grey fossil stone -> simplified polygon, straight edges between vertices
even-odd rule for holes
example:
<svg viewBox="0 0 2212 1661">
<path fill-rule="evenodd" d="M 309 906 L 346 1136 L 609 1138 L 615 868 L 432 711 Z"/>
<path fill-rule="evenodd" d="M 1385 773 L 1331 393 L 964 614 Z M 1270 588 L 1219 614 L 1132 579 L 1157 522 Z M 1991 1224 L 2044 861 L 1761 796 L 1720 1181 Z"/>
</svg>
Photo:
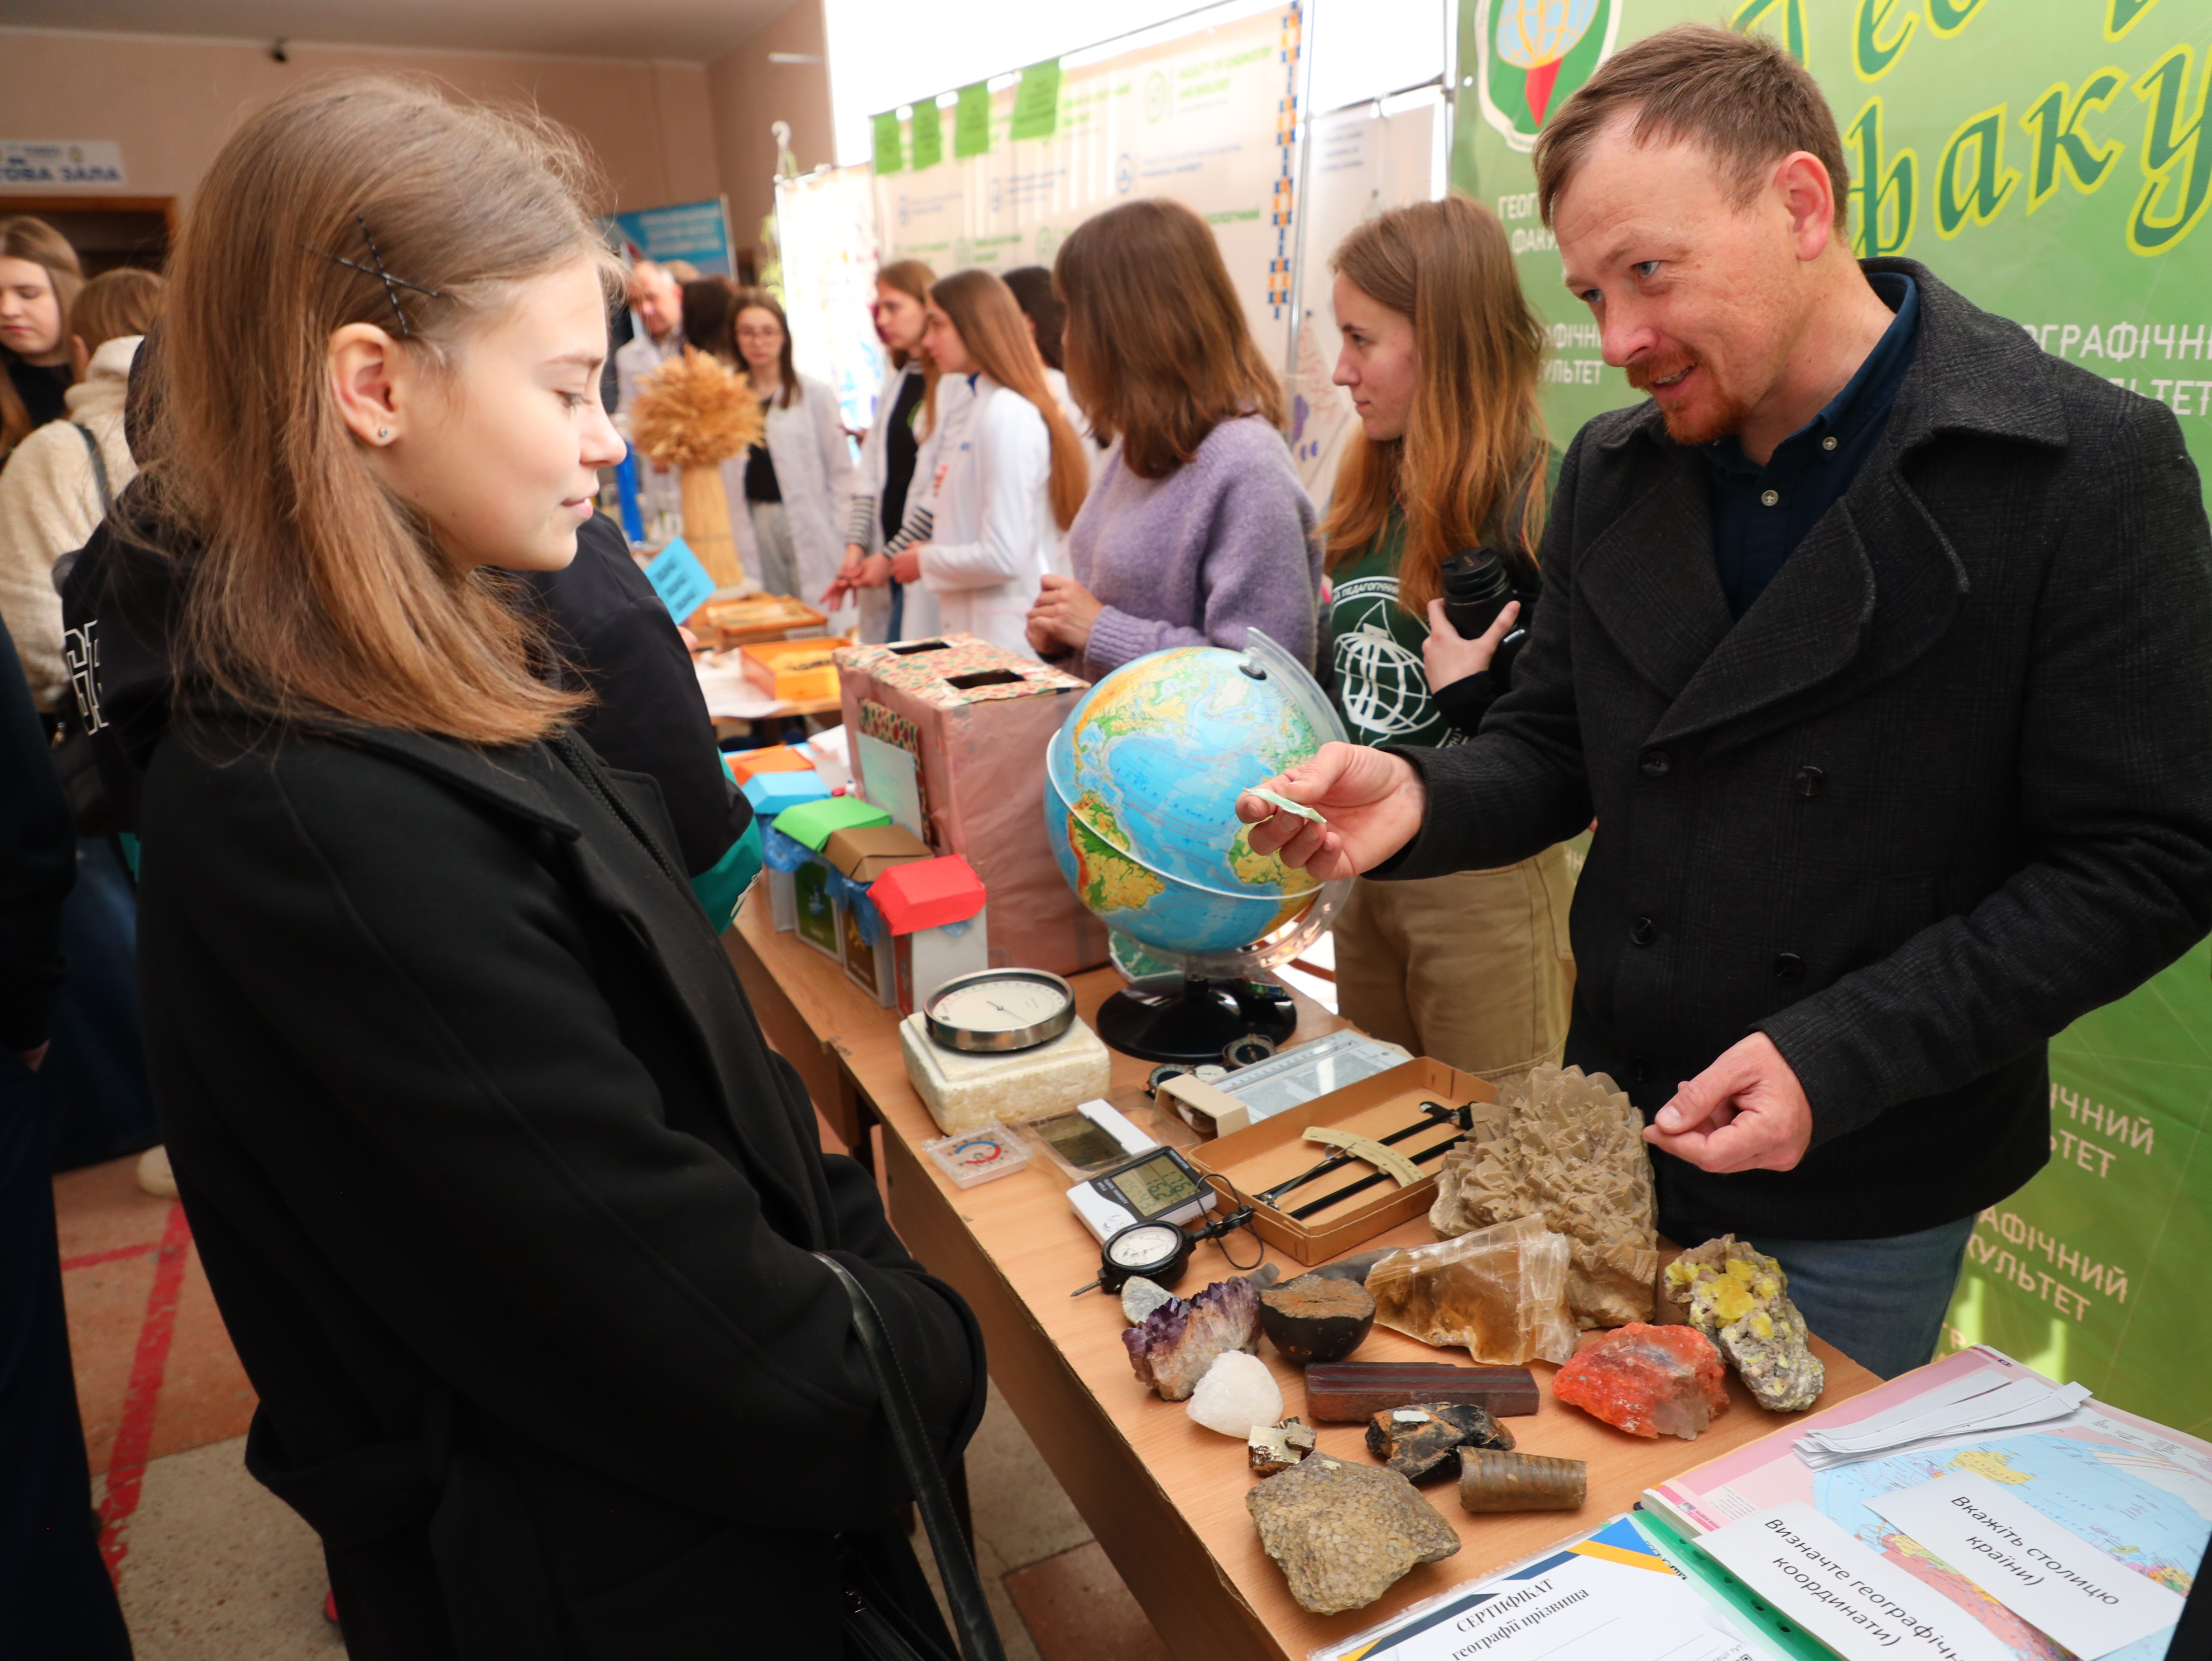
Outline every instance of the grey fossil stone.
<svg viewBox="0 0 2212 1661">
<path fill-rule="evenodd" d="M 1302 1608 L 1323 1615 L 1370 1604 L 1413 1567 L 1449 1557 L 1461 1548 L 1456 1530 L 1400 1475 L 1384 1467 L 1352 1465 L 1318 1453 L 1250 1488 L 1245 1498 L 1266 1550 L 1284 1571 L 1291 1594 Z"/>
</svg>

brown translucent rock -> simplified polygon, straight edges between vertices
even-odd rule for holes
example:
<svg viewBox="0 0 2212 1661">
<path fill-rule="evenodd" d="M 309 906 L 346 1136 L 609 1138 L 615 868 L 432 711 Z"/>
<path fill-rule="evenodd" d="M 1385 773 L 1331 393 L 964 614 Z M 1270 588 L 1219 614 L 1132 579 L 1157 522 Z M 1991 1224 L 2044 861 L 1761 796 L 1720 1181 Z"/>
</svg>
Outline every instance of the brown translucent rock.
<svg viewBox="0 0 2212 1661">
<path fill-rule="evenodd" d="M 1314 1451 L 1316 1439 L 1313 1429 L 1294 1415 L 1273 1427 L 1255 1427 L 1248 1440 L 1249 1468 L 1259 1475 L 1270 1476 L 1301 1461 Z"/>
<path fill-rule="evenodd" d="M 1383 1467 L 1350 1464 L 1318 1454 L 1248 1489 L 1245 1500 L 1267 1554 L 1282 1567 L 1293 1600 L 1310 1612 L 1328 1615 L 1370 1604 L 1414 1566 L 1448 1558 L 1461 1548 L 1457 1532 L 1401 1475 Z"/>
<path fill-rule="evenodd" d="M 1684 1254 L 1668 1268 L 1663 1277 L 1668 1299 L 1686 1308 L 1689 1323 L 1712 1341 L 1737 1371 L 1761 1407 L 1771 1411 L 1800 1412 L 1817 1403 L 1825 1385 L 1825 1366 L 1809 1350 L 1805 1320 L 1787 1295 L 1788 1276 L 1775 1260 L 1728 1234 Z"/>
<path fill-rule="evenodd" d="M 1597 1335 L 1553 1377 L 1554 1396 L 1630 1433 L 1650 1438 L 1664 1433 L 1692 1440 L 1729 1406 L 1722 1359 L 1710 1340 L 1692 1328 L 1637 1323 Z"/>
<path fill-rule="evenodd" d="M 1240 1278 L 1212 1283 L 1188 1300 L 1173 1298 L 1121 1334 L 1137 1378 L 1169 1401 L 1188 1401 L 1216 1358 L 1232 1350 L 1257 1351 L 1259 1296 L 1249 1283 Z"/>
<path fill-rule="evenodd" d="M 1367 1288 L 1376 1301 L 1377 1323 L 1437 1346 L 1465 1345 L 1477 1362 L 1524 1364 L 1534 1359 L 1564 1362 L 1573 1351 L 1577 1329 L 1566 1298 L 1571 1241 L 1546 1229 L 1541 1216 L 1526 1216 L 1431 1245 L 1404 1249 L 1379 1262 L 1368 1275 Z"/>
<path fill-rule="evenodd" d="M 1339 1278 L 1304 1275 L 1261 1293 L 1261 1329 L 1285 1358 L 1300 1366 L 1337 1361 L 1353 1352 L 1367 1336 L 1375 1320 L 1376 1305 L 1363 1284 Z"/>
<path fill-rule="evenodd" d="M 1443 1159 L 1429 1220 L 1440 1237 L 1451 1237 L 1531 1214 L 1572 1241 L 1567 1299 L 1580 1328 L 1588 1329 L 1651 1318 L 1653 1280 L 1658 1269 L 1654 1189 L 1642 1116 L 1608 1076 L 1547 1066 L 1499 1086 L 1495 1102 L 1475 1104 L 1471 1131 Z"/>
<path fill-rule="evenodd" d="M 1540 1510 L 1575 1510 L 1585 1502 L 1587 1489 L 1587 1465 L 1581 1460 L 1467 1448 L 1460 1456 L 1459 1494 L 1462 1508 L 1474 1514 L 1491 1514 Z"/>
<path fill-rule="evenodd" d="M 1462 1447 L 1511 1451 L 1515 1439 L 1483 1408 L 1452 1403 L 1425 1403 L 1382 1410 L 1370 1416 L 1364 1438 L 1369 1451 L 1416 1484 L 1457 1469 Z"/>
</svg>

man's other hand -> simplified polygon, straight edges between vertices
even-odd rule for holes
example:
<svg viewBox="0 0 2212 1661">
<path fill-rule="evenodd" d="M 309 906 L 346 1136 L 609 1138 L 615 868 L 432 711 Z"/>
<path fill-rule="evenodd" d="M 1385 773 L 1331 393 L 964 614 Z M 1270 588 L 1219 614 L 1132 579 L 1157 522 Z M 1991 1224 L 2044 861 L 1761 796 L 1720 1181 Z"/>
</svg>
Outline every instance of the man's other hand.
<svg viewBox="0 0 2212 1661">
<path fill-rule="evenodd" d="M 1752 1170 L 1790 1171 L 1800 1163 L 1810 1145 L 1813 1126 L 1808 1101 L 1796 1074 L 1768 1036 L 1756 1031 L 1726 1051 L 1695 1079 L 1684 1083 L 1644 1133 L 1648 1142 L 1707 1171 L 1721 1175 Z"/>
<path fill-rule="evenodd" d="M 1363 745 L 1330 742 L 1310 757 L 1261 785 L 1322 813 L 1328 823 L 1320 824 L 1284 811 L 1248 792 L 1237 800 L 1238 818 L 1252 826 L 1249 840 L 1256 853 L 1279 853 L 1286 863 L 1325 882 L 1350 878 L 1380 864 L 1410 843 L 1419 831 L 1426 810 L 1425 787 L 1418 771 L 1402 758 Z"/>
</svg>

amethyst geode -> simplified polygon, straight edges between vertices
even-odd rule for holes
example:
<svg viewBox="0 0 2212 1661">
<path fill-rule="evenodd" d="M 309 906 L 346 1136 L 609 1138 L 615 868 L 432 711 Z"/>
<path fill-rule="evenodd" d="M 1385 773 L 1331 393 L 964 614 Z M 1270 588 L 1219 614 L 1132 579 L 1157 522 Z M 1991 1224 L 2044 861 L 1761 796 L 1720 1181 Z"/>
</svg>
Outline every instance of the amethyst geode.
<svg viewBox="0 0 2212 1661">
<path fill-rule="evenodd" d="M 1249 1282 L 1238 1277 L 1210 1285 L 1187 1301 L 1174 1298 L 1121 1334 L 1137 1378 L 1169 1402 L 1188 1400 L 1215 1359 L 1232 1350 L 1257 1351 L 1259 1296 Z"/>
</svg>

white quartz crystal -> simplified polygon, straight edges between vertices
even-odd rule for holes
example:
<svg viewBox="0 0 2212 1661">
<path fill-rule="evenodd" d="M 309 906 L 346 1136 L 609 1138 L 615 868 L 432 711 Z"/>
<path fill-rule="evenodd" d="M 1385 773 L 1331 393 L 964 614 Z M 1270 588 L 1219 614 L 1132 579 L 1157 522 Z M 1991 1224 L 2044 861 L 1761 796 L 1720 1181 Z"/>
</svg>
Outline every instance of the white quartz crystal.
<svg viewBox="0 0 2212 1661">
<path fill-rule="evenodd" d="M 1267 1363 L 1254 1354 L 1232 1350 L 1218 1357 L 1200 1380 L 1185 1409 L 1193 1421 L 1222 1434 L 1246 1440 L 1255 1427 L 1273 1426 L 1283 1415 L 1283 1396 Z"/>
</svg>

